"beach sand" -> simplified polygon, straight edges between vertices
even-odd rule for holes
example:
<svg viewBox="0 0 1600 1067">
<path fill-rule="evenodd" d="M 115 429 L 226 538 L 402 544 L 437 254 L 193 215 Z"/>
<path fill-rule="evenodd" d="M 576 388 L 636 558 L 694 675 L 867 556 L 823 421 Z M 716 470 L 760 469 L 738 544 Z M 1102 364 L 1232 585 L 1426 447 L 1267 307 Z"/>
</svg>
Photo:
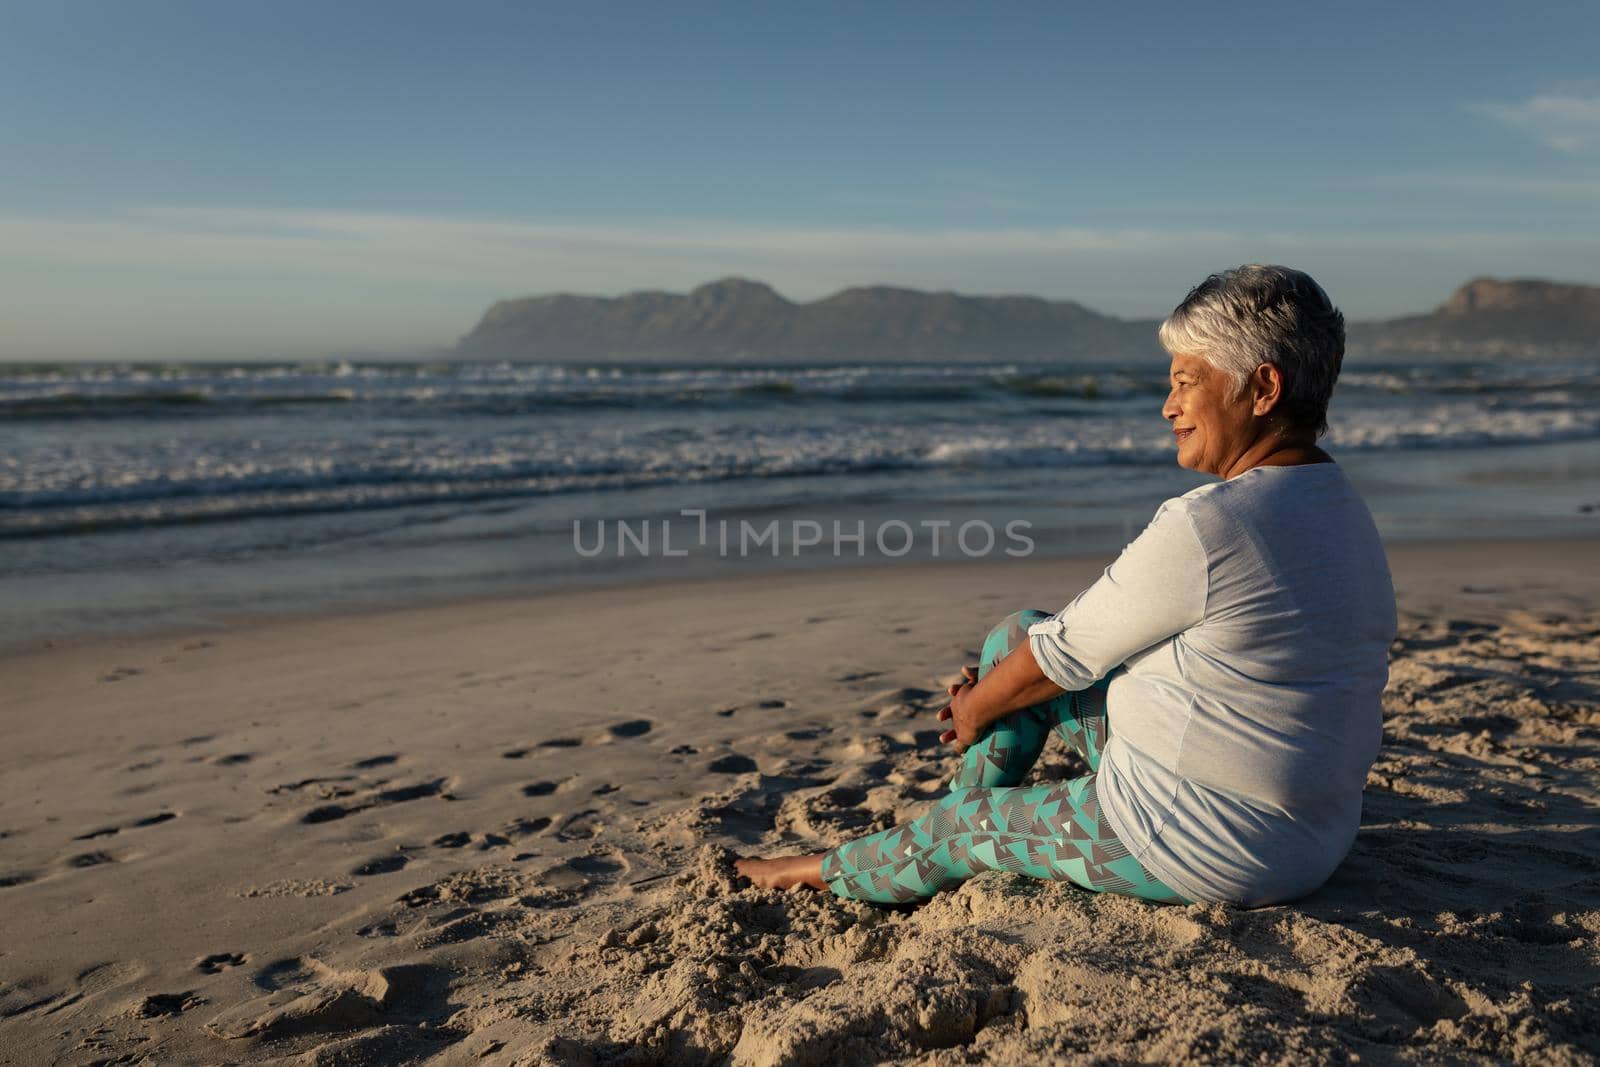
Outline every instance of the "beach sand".
<svg viewBox="0 0 1600 1067">
<path fill-rule="evenodd" d="M 1159 906 L 1007 874 L 984 875 L 920 908 L 889 908 L 735 885 L 730 856 L 820 849 L 919 813 L 943 790 L 956 757 L 936 740 L 942 693 L 994 623 L 1017 608 L 1059 609 L 1101 572 L 1107 557 L 781 574 L 298 620 L 240 622 L 199 633 L 57 643 L 0 658 L 0 1063 L 732 1063 L 736 1064 L 1137 1062 L 1597 1062 L 1600 1041 L 1600 540 L 1391 546 L 1402 620 L 1386 696 L 1386 744 L 1368 782 L 1363 829 L 1347 861 L 1312 898 L 1267 909 Z M 1034 774 L 1047 781 L 1079 772 L 1054 741 Z"/>
</svg>

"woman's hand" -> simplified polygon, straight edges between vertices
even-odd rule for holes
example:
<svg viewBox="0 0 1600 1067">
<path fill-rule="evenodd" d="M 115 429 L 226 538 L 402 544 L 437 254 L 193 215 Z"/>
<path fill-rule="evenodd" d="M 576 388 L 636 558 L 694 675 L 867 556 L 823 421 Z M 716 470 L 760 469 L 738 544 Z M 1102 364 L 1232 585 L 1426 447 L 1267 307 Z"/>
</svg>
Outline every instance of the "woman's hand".
<svg viewBox="0 0 1600 1067">
<path fill-rule="evenodd" d="M 962 668 L 963 680 L 946 687 L 952 701 L 938 713 L 939 722 L 949 721 L 949 727 L 939 738 L 941 742 L 954 743 L 958 752 L 962 752 L 978 740 L 979 731 L 970 714 L 964 714 L 964 708 L 978 679 L 978 668 L 966 665 Z"/>
</svg>

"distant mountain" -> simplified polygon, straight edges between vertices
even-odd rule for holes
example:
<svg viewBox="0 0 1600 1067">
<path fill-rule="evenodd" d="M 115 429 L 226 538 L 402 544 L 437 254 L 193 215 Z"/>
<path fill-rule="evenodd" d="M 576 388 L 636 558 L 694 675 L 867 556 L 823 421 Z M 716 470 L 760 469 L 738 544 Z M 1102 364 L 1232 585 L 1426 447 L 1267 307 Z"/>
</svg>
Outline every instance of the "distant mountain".
<svg viewBox="0 0 1600 1067">
<path fill-rule="evenodd" d="M 632 360 L 782 360 L 845 359 L 896 360 L 1002 359 L 1015 360 L 1107 359 L 1159 355 L 1154 320 L 1130 321 L 1100 314 L 1075 303 L 1024 296 L 973 296 L 878 286 L 848 289 L 810 303 L 790 302 L 764 283 L 728 277 L 699 287 L 684 295 L 649 290 L 612 298 L 560 294 L 497 302 L 459 345 L 458 354 L 467 357 Z"/>
<path fill-rule="evenodd" d="M 1600 358 L 1600 287 L 1528 279 L 1502 280 L 1487 277 L 1474 279 L 1456 290 L 1444 304 L 1427 314 L 1352 324 L 1348 331 L 1348 349 L 1361 355 L 1412 355 L 1466 358 L 1507 357 L 1529 359 L 1552 358 Z"/>
<path fill-rule="evenodd" d="M 619 361 L 960 360 L 1070 361 L 1162 357 L 1155 335 L 1159 319 L 1129 320 L 1101 314 L 1074 302 L 1026 296 L 974 296 L 879 286 L 852 288 L 809 303 L 792 303 L 763 282 L 727 277 L 682 294 L 646 290 L 613 298 L 557 294 L 494 303 L 455 351 L 464 358 Z M 1433 358 L 1600 358 L 1600 287 L 1529 280 L 1478 278 L 1458 289 L 1445 304 L 1427 314 L 1349 324 L 1347 350 L 1352 359 L 1398 356 Z"/>
</svg>

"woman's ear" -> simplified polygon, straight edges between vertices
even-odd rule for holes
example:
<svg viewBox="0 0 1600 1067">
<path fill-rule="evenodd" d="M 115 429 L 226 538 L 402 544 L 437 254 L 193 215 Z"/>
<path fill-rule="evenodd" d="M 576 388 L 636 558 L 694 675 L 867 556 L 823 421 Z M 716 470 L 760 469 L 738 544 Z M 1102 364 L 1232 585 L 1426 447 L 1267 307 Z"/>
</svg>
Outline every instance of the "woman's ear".
<svg viewBox="0 0 1600 1067">
<path fill-rule="evenodd" d="M 1279 368 L 1269 363 L 1264 363 L 1257 366 L 1253 375 L 1252 386 L 1254 394 L 1253 414 L 1260 417 L 1270 414 L 1277 405 L 1282 396 L 1283 378 Z"/>
</svg>

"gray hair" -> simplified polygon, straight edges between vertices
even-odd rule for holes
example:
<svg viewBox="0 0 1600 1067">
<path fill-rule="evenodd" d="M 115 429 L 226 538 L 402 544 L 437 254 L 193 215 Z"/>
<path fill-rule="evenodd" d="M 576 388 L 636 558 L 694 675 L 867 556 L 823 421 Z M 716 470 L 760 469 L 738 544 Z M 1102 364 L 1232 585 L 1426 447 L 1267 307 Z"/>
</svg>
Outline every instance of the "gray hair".
<svg viewBox="0 0 1600 1067">
<path fill-rule="evenodd" d="M 1283 374 L 1284 386 L 1278 409 L 1295 426 L 1321 435 L 1327 431 L 1326 411 L 1342 364 L 1345 337 L 1344 318 L 1320 285 L 1304 272 L 1277 265 L 1250 264 L 1211 275 L 1194 287 L 1159 328 L 1158 340 L 1169 353 L 1199 356 L 1228 376 L 1239 394 L 1258 365 L 1271 363 Z"/>
</svg>

